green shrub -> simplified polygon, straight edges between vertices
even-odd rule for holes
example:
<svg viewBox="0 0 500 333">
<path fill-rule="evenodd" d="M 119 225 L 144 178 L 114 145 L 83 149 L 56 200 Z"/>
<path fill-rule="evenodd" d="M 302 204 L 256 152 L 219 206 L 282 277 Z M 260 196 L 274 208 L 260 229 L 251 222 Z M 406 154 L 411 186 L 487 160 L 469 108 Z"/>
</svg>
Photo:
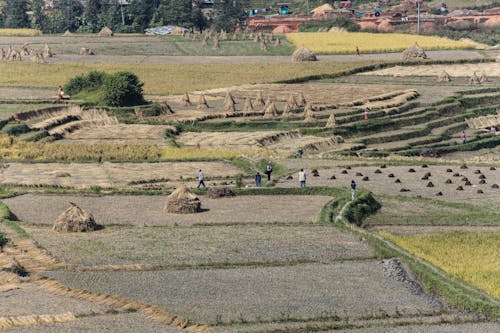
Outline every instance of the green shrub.
<svg viewBox="0 0 500 333">
<path fill-rule="evenodd" d="M 361 226 L 364 218 L 376 212 L 381 208 L 381 204 L 374 198 L 371 192 L 363 194 L 353 201 L 348 207 L 344 215 L 348 222 Z"/>
<path fill-rule="evenodd" d="M 111 106 L 129 106 L 142 104 L 144 103 L 143 92 L 143 83 L 139 81 L 138 77 L 134 74 L 129 72 L 119 72 L 114 74 L 106 76 L 103 83 L 102 91 L 104 104 Z"/>
<path fill-rule="evenodd" d="M 49 132 L 47 130 L 43 130 L 41 131 L 35 132 L 33 135 L 25 139 L 25 141 L 34 142 L 38 141 L 46 137 L 50 136 Z"/>
<path fill-rule="evenodd" d="M 78 93 L 83 90 L 87 88 L 86 87 L 87 82 L 85 77 L 83 76 L 77 76 L 70 79 L 69 82 L 64 85 L 64 91 L 69 94 L 72 95 L 78 94 Z"/>
<path fill-rule="evenodd" d="M 13 125 L 6 129 L 6 133 L 9 135 L 13 136 L 22 134 L 26 133 L 30 131 L 30 128 L 25 124 L 13 124 Z"/>
<path fill-rule="evenodd" d="M 239 173 L 235 176 L 235 183 L 237 188 L 242 188 L 244 185 L 243 178 L 243 174 Z"/>
</svg>

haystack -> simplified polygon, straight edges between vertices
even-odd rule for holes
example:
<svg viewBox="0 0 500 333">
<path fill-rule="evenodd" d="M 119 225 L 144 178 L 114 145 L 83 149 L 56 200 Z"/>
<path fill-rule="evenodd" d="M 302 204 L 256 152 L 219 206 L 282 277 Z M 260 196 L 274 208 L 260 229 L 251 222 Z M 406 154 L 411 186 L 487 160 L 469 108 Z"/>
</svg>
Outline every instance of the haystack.
<svg viewBox="0 0 500 333">
<path fill-rule="evenodd" d="M 95 55 L 94 51 L 88 48 L 82 47 L 80 50 L 80 55 Z"/>
<path fill-rule="evenodd" d="M 275 34 L 284 34 L 294 32 L 288 26 L 284 25 L 280 25 L 278 26 L 272 30 L 272 33 Z"/>
<path fill-rule="evenodd" d="M 427 56 L 424 50 L 416 43 L 415 44 L 404 51 L 403 50 L 402 56 L 403 60 L 425 59 L 427 59 Z"/>
<path fill-rule="evenodd" d="M 272 97 L 268 96 L 266 101 L 264 105 L 263 111 L 264 111 L 268 108 L 272 101 L 271 102 L 271 98 Z"/>
<path fill-rule="evenodd" d="M 315 117 L 313 109 L 311 103 L 308 102 L 305 107 L 304 109 L 305 115 L 304 121 L 307 122 L 311 122 L 315 120 Z"/>
<path fill-rule="evenodd" d="M 26 43 L 21 46 L 20 55 L 23 57 L 29 56 L 30 54 L 30 52 L 28 48 L 28 43 L 27 45 Z"/>
<path fill-rule="evenodd" d="M 281 46 L 282 45 L 281 40 L 280 38 L 276 38 L 275 42 L 275 46 Z"/>
<path fill-rule="evenodd" d="M 234 105 L 235 103 L 233 96 L 231 95 L 230 91 L 227 91 L 225 97 L 224 101 L 224 105 L 229 104 L 230 104 Z"/>
<path fill-rule="evenodd" d="M 488 82 L 489 80 L 485 71 L 483 70 L 480 77 L 479 78 L 479 82 L 482 83 Z"/>
<path fill-rule="evenodd" d="M 164 208 L 165 211 L 169 213 L 184 214 L 196 213 L 201 211 L 201 202 L 197 196 L 189 192 L 187 186 L 183 184 L 167 197 Z"/>
<path fill-rule="evenodd" d="M 54 56 L 54 54 L 51 49 L 48 45 L 49 44 L 45 44 L 43 53 L 43 57 L 46 58 L 50 58 Z"/>
<path fill-rule="evenodd" d="M 260 45 L 260 49 L 263 51 L 267 51 L 268 49 L 266 42 L 264 41 L 265 40 L 261 41 Z"/>
<path fill-rule="evenodd" d="M 303 44 L 302 46 L 293 52 L 292 57 L 292 61 L 295 62 L 315 61 L 317 61 L 317 58 L 313 52 L 306 48 L 305 48 Z"/>
<path fill-rule="evenodd" d="M 438 82 L 451 82 L 451 78 L 449 74 L 444 70 L 438 75 Z"/>
<path fill-rule="evenodd" d="M 3 48 L 0 48 L 0 60 L 3 60 L 5 57 L 5 52 Z"/>
<path fill-rule="evenodd" d="M 63 35 L 64 36 L 66 37 L 74 35 L 68 30 L 66 30 Z"/>
<path fill-rule="evenodd" d="M 75 204 L 70 202 L 71 206 L 58 217 L 54 223 L 53 230 L 59 232 L 90 232 L 98 229 L 98 226 L 95 221 L 93 216 L 79 207 Z"/>
<path fill-rule="evenodd" d="M 106 37 L 112 37 L 114 34 L 112 30 L 108 27 L 103 27 L 105 28 L 102 28 L 100 32 L 98 34 L 99 36 Z"/>
<path fill-rule="evenodd" d="M 182 96 L 181 101 L 181 105 L 184 106 L 190 106 L 192 104 L 190 100 L 189 94 L 187 92 Z"/>
<path fill-rule="evenodd" d="M 210 189 L 209 187 L 207 194 L 209 198 L 214 199 L 226 197 L 230 197 L 235 196 L 235 193 L 228 187 L 211 187 Z"/>
<path fill-rule="evenodd" d="M 201 94 L 199 98 L 198 105 L 197 104 L 197 109 L 204 109 L 209 108 L 208 104 L 204 95 L 205 94 Z"/>
<path fill-rule="evenodd" d="M 45 63 L 44 57 L 39 53 L 35 51 L 32 50 L 30 54 L 31 58 L 31 61 L 35 63 Z"/>
<path fill-rule="evenodd" d="M 480 84 L 481 82 L 480 83 L 480 79 L 477 75 L 475 71 L 471 77 L 470 76 L 469 83 L 472 84 Z"/>
<path fill-rule="evenodd" d="M 210 38 L 208 34 L 206 34 L 203 39 L 202 42 L 201 46 L 203 47 L 207 46 L 209 38 Z"/>
<path fill-rule="evenodd" d="M 286 103 L 283 111 L 282 117 L 284 118 L 288 118 L 292 116 L 292 111 L 291 113 L 292 108 L 289 103 Z"/>
<path fill-rule="evenodd" d="M 220 49 L 219 40 L 219 38 L 217 37 L 214 38 L 214 43 L 212 49 L 216 50 Z"/>
<path fill-rule="evenodd" d="M 10 59 L 11 55 L 14 51 L 10 45 L 9 48 L 8 47 L 7 52 L 5 57 L 8 61 Z"/>
<path fill-rule="evenodd" d="M 163 115 L 173 114 L 174 112 L 170 106 L 167 101 L 165 101 L 161 104 L 160 109 L 160 114 Z"/>
<path fill-rule="evenodd" d="M 257 95 L 253 104 L 254 107 L 260 107 L 265 105 L 264 102 L 262 94 L 262 91 L 258 91 Z"/>
<path fill-rule="evenodd" d="M 291 107 L 289 108 L 294 109 L 298 107 L 298 104 L 293 94 L 290 94 L 289 99 L 288 97 L 287 104 Z"/>
<path fill-rule="evenodd" d="M 301 91 L 296 101 L 298 103 L 296 103 L 298 107 L 302 107 L 306 105 L 306 103 L 307 103 L 303 93 Z"/>
<path fill-rule="evenodd" d="M 269 102 L 269 103 L 265 109 L 264 112 L 264 118 L 273 118 L 277 116 L 277 109 L 274 103 L 275 102 Z"/>
<path fill-rule="evenodd" d="M 325 128 L 334 128 L 336 124 L 336 119 L 334 114 L 332 113 L 329 117 L 327 122 L 325 126 Z"/>
<path fill-rule="evenodd" d="M 244 112 L 253 112 L 254 110 L 251 100 L 249 97 L 246 97 L 243 109 Z"/>
</svg>

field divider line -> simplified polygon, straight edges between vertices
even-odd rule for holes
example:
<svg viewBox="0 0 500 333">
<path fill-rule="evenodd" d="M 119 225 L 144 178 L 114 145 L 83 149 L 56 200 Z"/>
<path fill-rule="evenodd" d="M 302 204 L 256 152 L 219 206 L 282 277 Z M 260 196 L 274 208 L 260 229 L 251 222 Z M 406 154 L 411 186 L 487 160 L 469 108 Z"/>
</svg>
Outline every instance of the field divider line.
<svg viewBox="0 0 500 333">
<path fill-rule="evenodd" d="M 339 213 L 336 218 L 336 221 L 342 222 L 348 228 L 357 233 L 375 238 L 389 248 L 397 253 L 402 254 L 414 260 L 428 269 L 433 273 L 439 276 L 442 280 L 442 282 L 453 289 L 457 288 L 448 281 L 452 278 L 454 283 L 458 284 L 462 288 L 478 296 L 482 299 L 485 299 L 494 304 L 500 307 L 500 301 L 484 292 L 465 283 L 456 278 L 454 278 L 439 268 L 423 259 L 416 256 L 404 249 L 387 240 L 383 237 L 375 233 L 347 222 L 344 216 Z M 346 208 L 353 202 L 347 202 L 341 210 L 343 212 L 344 208 Z"/>
<path fill-rule="evenodd" d="M 71 311 L 66 313 L 53 315 L 32 315 L 16 316 L 0 317 L 0 329 L 4 329 L 22 326 L 31 326 L 43 324 L 63 323 L 71 321 L 77 320 L 77 318 Z"/>
<path fill-rule="evenodd" d="M 128 298 L 114 296 L 78 289 L 73 289 L 62 284 L 56 280 L 41 275 L 33 276 L 33 282 L 48 291 L 56 295 L 67 296 L 94 302 L 110 307 L 119 312 L 132 312 L 137 311 L 147 318 L 188 332 L 199 333 L 212 333 L 214 332 L 207 324 L 194 323 L 190 323 L 188 319 L 183 317 L 169 314 L 159 307 L 127 299 Z"/>
</svg>

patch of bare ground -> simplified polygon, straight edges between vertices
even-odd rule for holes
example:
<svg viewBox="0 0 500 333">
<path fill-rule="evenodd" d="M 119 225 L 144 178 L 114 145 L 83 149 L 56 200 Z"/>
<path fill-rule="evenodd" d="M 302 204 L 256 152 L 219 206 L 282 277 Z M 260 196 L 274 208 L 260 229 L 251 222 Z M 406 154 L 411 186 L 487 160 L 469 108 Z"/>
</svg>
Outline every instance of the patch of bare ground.
<svg viewBox="0 0 500 333">
<path fill-rule="evenodd" d="M 382 226 L 373 226 L 372 229 L 378 231 L 382 231 L 390 233 L 395 235 L 410 236 L 415 236 L 437 234 L 443 234 L 459 232 L 500 232 L 500 225 L 488 226 L 425 226 L 421 225 L 417 226 L 408 226 L 400 225 L 390 226 L 384 225 Z"/>
<path fill-rule="evenodd" d="M 175 129 L 170 126 L 140 125 L 134 125 L 118 124 L 116 125 L 112 125 L 98 126 L 82 129 L 66 134 L 65 139 L 61 142 L 75 143 L 79 143 L 83 142 L 88 143 L 108 142 L 121 143 L 139 142 L 166 146 L 167 142 L 164 135 L 166 129 Z"/>
<path fill-rule="evenodd" d="M 111 308 L 88 301 L 81 300 L 70 296 L 55 295 L 36 285 L 29 283 L 20 283 L 12 285 L 9 289 L 4 290 L 0 289 L 0 317 L 20 316 L 31 315 L 55 315 L 70 312 L 77 316 L 83 316 L 93 314 L 103 314 Z"/>
<path fill-rule="evenodd" d="M 54 84 L 55 88 L 53 89 L 35 88 L 13 87 L 0 87 L 0 99 L 7 99 L 11 100 L 22 99 L 52 99 L 56 100 L 57 90 L 56 84 Z"/>
<path fill-rule="evenodd" d="M 45 273 L 71 287 L 120 296 L 158 306 L 164 309 L 175 309 L 176 313 L 197 322 L 203 322 L 213 325 L 264 322 L 272 322 L 294 319 L 302 321 L 325 317 L 357 318 L 367 316 L 405 316 L 440 313 L 444 306 L 433 301 L 421 292 L 416 292 L 406 283 L 387 275 L 382 262 L 373 260 L 371 261 L 350 261 L 333 264 L 309 264 L 292 266 L 219 269 L 151 271 L 147 272 L 77 272 L 55 271 Z"/>
<path fill-rule="evenodd" d="M 277 195 L 269 196 L 240 196 L 218 199 L 211 199 L 204 196 L 201 198 L 203 212 L 194 214 L 177 214 L 167 213 L 163 210 L 165 203 L 166 196 L 115 196 L 87 197 L 65 196 L 25 195 L 3 200 L 20 220 L 40 224 L 51 224 L 68 207 L 69 202 L 73 202 L 94 215 L 97 224 L 108 225 L 167 226 L 180 225 L 238 223 L 269 223 L 278 222 L 301 223 L 310 223 L 314 222 L 322 207 L 333 198 L 326 196 Z"/>
<path fill-rule="evenodd" d="M 2 332 L 9 333 L 24 333 L 29 331 L 31 333 L 47 333 L 52 332 L 63 333 L 86 332 L 103 332 L 126 333 L 135 333 L 139 332 L 144 333 L 168 333 L 183 332 L 175 328 L 155 322 L 157 321 L 146 319 L 142 315 L 135 313 L 119 313 L 115 314 L 94 314 L 87 316 L 77 317 L 75 320 L 64 323 L 43 324 L 29 327 L 23 326 L 2 330 Z"/>
<path fill-rule="evenodd" d="M 432 198 L 446 201 L 472 203 L 484 206 L 496 204 L 500 201 L 500 192 L 498 188 L 492 188 L 492 184 L 500 184 L 500 170 L 491 170 L 487 167 L 483 167 L 469 165 L 467 169 L 462 169 L 458 166 L 429 165 L 427 169 L 420 166 L 389 166 L 383 169 L 374 166 L 364 167 L 356 167 L 346 171 L 346 174 L 342 173 L 343 168 L 318 169 L 319 177 L 308 176 L 307 184 L 311 186 L 323 186 L 348 187 L 351 180 L 355 180 L 360 188 L 365 188 L 376 193 L 417 197 Z M 291 180 L 283 179 L 278 182 L 278 186 L 287 187 L 295 187 L 299 185 L 296 172 Z M 480 174 L 486 177 L 486 183 L 480 184 Z M 429 171 L 432 175 L 426 179 L 422 179 Z M 470 181 L 470 185 L 466 185 L 465 177 Z M 451 179 L 452 183 L 446 183 L 446 179 Z M 403 188 L 411 191 L 400 192 Z M 368 181 L 363 181 L 363 177 L 368 177 Z M 458 186 L 462 186 L 463 190 L 457 190 Z M 375 173 L 378 168 L 382 173 Z M 480 169 L 481 174 L 474 173 Z M 435 196 L 439 192 L 443 194 L 439 196 Z M 452 169 L 452 172 L 447 172 L 447 169 Z M 395 183 L 398 178 L 401 183 Z M 478 189 L 484 192 L 478 194 Z M 395 177 L 388 177 L 391 173 Z M 433 187 L 428 186 L 430 181 Z M 329 179 L 333 176 L 337 179 Z M 409 170 L 414 169 L 414 173 Z M 452 176 L 456 174 L 461 176 Z"/>
<path fill-rule="evenodd" d="M 31 185 L 35 184 L 56 185 L 84 188 L 94 185 L 98 185 L 103 187 L 124 186 L 132 182 L 155 179 L 167 179 L 171 181 L 194 180 L 198 175 L 199 168 L 204 171 L 207 180 L 226 178 L 234 178 L 241 170 L 227 163 L 221 162 L 172 162 L 150 163 L 112 163 L 106 162 L 104 163 L 8 163 L 8 168 L 0 168 L 0 184 L 18 184 Z M 61 173 L 67 176 L 61 177 Z"/>
<path fill-rule="evenodd" d="M 219 265 L 261 263 L 328 262 L 339 260 L 374 257 L 374 251 L 367 243 L 350 234 L 346 234 L 328 226 L 305 226 L 301 225 L 277 226 L 261 225 L 263 226 L 220 226 L 185 228 L 180 227 L 150 228 L 136 228 L 110 227 L 98 232 L 83 234 L 59 234 L 46 227 L 26 226 L 29 234 L 35 241 L 59 260 L 69 264 L 85 266 L 147 264 L 165 267 L 174 266 Z"/>
</svg>

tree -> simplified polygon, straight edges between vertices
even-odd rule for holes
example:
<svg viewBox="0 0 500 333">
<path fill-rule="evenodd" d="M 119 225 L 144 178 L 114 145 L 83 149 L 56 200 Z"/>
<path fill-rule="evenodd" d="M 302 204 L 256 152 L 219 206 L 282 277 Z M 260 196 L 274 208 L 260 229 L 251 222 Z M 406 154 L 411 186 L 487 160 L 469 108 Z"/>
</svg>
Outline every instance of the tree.
<svg viewBox="0 0 500 333">
<path fill-rule="evenodd" d="M 4 7 L 4 26 L 7 28 L 29 28 L 30 24 L 29 17 L 27 13 L 28 9 L 28 0 L 6 0 Z"/>
<path fill-rule="evenodd" d="M 235 0 L 231 1 L 216 2 L 215 7 L 215 12 L 214 23 L 217 30 L 233 31 L 239 24 L 243 20 L 245 15 L 241 1 L 242 0 Z"/>
<path fill-rule="evenodd" d="M 103 7 L 101 11 L 102 18 L 104 25 L 105 25 L 113 30 L 118 30 L 122 24 L 121 8 L 119 2 L 116 0 L 107 0 L 103 2 Z"/>
<path fill-rule="evenodd" d="M 153 16 L 158 7 L 159 3 L 154 1 L 148 0 L 133 0 L 127 8 L 128 17 L 134 31 L 138 32 L 142 32 L 149 27 L 150 23 L 152 22 Z"/>
<path fill-rule="evenodd" d="M 194 8 L 192 14 L 192 20 L 193 26 L 199 30 L 201 33 L 207 27 L 209 23 L 200 8 Z"/>
<path fill-rule="evenodd" d="M 134 73 L 127 72 L 117 72 L 117 73 L 109 75 L 104 78 L 102 90 L 102 96 L 104 104 L 111 106 L 130 106 L 142 104 L 144 103 L 143 92 L 143 84 Z"/>
<path fill-rule="evenodd" d="M 193 27 L 192 18 L 192 0 L 161 0 L 158 8 L 155 14 L 156 23 L 163 25 L 178 25 L 187 28 Z"/>
<path fill-rule="evenodd" d="M 33 28 L 40 29 L 38 30 L 46 31 L 47 27 L 47 22 L 48 24 L 47 17 L 45 11 L 45 1 L 43 0 L 32 0 L 31 3 L 31 8 L 33 13 L 32 24 Z"/>
<path fill-rule="evenodd" d="M 86 5 L 83 14 L 82 20 L 83 26 L 79 29 L 89 32 L 98 32 L 103 26 L 101 16 L 102 4 L 102 0 L 89 0 Z"/>
<path fill-rule="evenodd" d="M 53 11 L 52 32 L 62 32 L 66 30 L 75 31 L 77 30 L 80 24 L 81 16 L 84 10 L 83 6 L 79 0 L 53 0 Z"/>
</svg>

